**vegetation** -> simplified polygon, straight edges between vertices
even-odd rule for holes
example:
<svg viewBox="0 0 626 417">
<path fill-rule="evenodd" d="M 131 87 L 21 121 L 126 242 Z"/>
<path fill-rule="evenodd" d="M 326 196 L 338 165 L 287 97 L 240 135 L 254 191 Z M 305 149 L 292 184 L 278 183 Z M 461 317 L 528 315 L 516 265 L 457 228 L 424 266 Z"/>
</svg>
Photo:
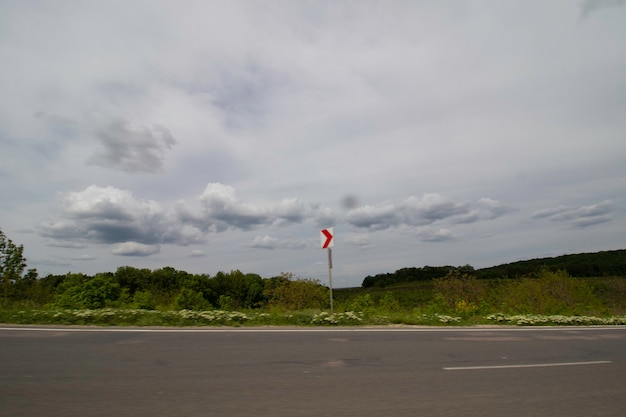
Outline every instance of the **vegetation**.
<svg viewBox="0 0 626 417">
<path fill-rule="evenodd" d="M 100 273 L 93 276 L 77 273 L 39 277 L 36 270 L 27 270 L 22 247 L 15 244 L 0 231 L 0 322 L 38 324 L 146 325 L 348 325 L 371 324 L 443 325 L 493 323 L 537 325 L 554 324 L 626 324 L 626 280 L 621 276 L 607 276 L 601 268 L 595 276 L 574 277 L 568 270 L 586 265 L 605 265 L 609 271 L 619 271 L 619 261 L 626 251 L 615 251 L 576 255 L 523 262 L 526 273 L 495 275 L 495 271 L 519 271 L 518 265 L 507 269 L 507 265 L 475 271 L 471 266 L 404 268 L 393 273 L 366 277 L 359 288 L 335 289 L 334 295 L 335 314 L 329 314 L 329 289 L 316 280 L 285 273 L 269 278 L 239 271 L 219 272 L 213 277 L 206 274 L 192 274 L 169 267 L 153 270 L 123 266 L 112 272 Z"/>
<path fill-rule="evenodd" d="M 476 275 L 480 279 L 510 278 L 524 277 L 537 272 L 542 268 L 546 268 L 554 271 L 559 270 L 566 271 L 569 275 L 577 277 L 599 277 L 626 276 L 626 249 L 621 250 L 603 251 L 595 253 L 587 253 L 564 255 L 556 257 L 525 260 L 477 270 Z"/>
</svg>

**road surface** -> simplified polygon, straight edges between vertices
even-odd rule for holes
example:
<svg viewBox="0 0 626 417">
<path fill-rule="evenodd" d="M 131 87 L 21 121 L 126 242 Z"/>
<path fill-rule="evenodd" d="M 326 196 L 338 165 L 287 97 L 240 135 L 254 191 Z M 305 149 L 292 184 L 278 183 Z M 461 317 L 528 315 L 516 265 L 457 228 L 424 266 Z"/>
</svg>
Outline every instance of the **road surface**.
<svg viewBox="0 0 626 417">
<path fill-rule="evenodd" d="M 0 417 L 193 416 L 356 416 L 429 416 L 524 417 L 535 416 L 558 417 L 624 416 L 626 412 L 626 327 L 599 328 L 413 329 L 211 329 L 182 331 L 150 329 L 12 328 L 4 325 L 0 331 Z"/>
</svg>

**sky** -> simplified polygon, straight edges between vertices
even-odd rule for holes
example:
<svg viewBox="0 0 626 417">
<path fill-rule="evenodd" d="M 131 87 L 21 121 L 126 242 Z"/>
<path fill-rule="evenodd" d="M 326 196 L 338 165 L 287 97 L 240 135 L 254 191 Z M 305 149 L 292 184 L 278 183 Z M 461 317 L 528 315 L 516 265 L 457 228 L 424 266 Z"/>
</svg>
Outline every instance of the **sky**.
<svg viewBox="0 0 626 417">
<path fill-rule="evenodd" d="M 28 267 L 37 269 L 41 277 L 49 274 L 113 272 L 122 266 L 156 269 L 168 266 L 204 275 L 236 269 L 270 278 L 284 272 L 328 283 L 328 255 L 320 246 L 320 230 L 334 227 L 332 280 L 335 287 L 359 287 L 364 277 L 407 267 L 465 265 L 482 268 L 525 259 L 626 248 L 626 0 L 460 1 L 161 1 L 29 1 L 3 0 L 0 9 L 0 229 L 17 244 L 24 244 Z"/>
</svg>

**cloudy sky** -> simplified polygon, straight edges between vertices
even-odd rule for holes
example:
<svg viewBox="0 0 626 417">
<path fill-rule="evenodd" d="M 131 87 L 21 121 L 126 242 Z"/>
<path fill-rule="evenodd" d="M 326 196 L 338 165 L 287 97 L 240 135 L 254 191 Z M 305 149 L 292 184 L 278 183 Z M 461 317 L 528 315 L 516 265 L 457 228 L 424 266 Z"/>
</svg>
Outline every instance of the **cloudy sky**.
<svg viewBox="0 0 626 417">
<path fill-rule="evenodd" d="M 29 266 L 41 274 L 75 272 L 94 274 L 127 265 L 153 269 L 168 266 L 194 273 L 240 270 L 270 277 L 285 271 L 327 282 L 327 254 L 320 247 L 320 229 L 335 227 L 333 283 L 337 287 L 359 286 L 364 277 L 410 266 L 469 265 L 480 268 L 523 259 L 626 248 L 626 2 L 622 0 L 484 1 L 20 1 L 0 1 L 0 228 L 16 243 L 24 244 Z"/>
</svg>

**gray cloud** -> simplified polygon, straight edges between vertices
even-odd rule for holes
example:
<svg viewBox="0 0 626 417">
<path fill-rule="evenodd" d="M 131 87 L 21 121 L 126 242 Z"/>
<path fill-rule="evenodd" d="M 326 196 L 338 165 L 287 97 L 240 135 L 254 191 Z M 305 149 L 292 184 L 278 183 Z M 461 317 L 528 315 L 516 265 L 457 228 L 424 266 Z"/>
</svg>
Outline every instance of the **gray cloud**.
<svg viewBox="0 0 626 417">
<path fill-rule="evenodd" d="M 581 7 L 582 18 L 587 17 L 596 11 L 608 8 L 620 7 L 626 4 L 626 0 L 584 0 Z"/>
<path fill-rule="evenodd" d="M 508 205 L 504 203 L 493 199 L 487 198 L 481 198 L 478 203 L 485 207 L 485 210 L 482 214 L 482 218 L 486 220 L 490 220 L 498 218 L 518 211 L 517 209 Z"/>
<path fill-rule="evenodd" d="M 165 152 L 177 142 L 167 128 L 161 125 L 143 126 L 137 126 L 121 120 L 116 120 L 96 132 L 96 136 L 101 146 L 87 162 L 109 168 L 118 169 L 130 173 L 152 173 L 157 172 L 162 169 Z"/>
<path fill-rule="evenodd" d="M 452 223 L 472 223 L 482 220 L 490 220 L 508 214 L 514 210 L 510 207 L 498 201 L 484 198 L 479 201 L 478 207 L 474 208 L 469 202 L 452 200 L 436 193 L 425 193 L 419 198 L 413 196 L 397 204 L 389 203 L 377 206 L 364 206 L 349 211 L 346 216 L 346 221 L 353 226 L 373 230 L 380 230 L 398 226 L 418 227 L 442 221 L 448 221 Z"/>
<path fill-rule="evenodd" d="M 146 245 L 152 245 L 164 243 L 175 243 L 181 245 L 203 242 L 204 238 L 199 231 L 181 224 L 173 214 L 165 211 L 157 202 L 146 200 L 138 200 L 128 191 L 110 187 L 101 187 L 92 185 L 82 191 L 69 193 L 63 198 L 60 207 L 62 219 L 47 222 L 40 225 L 39 235 L 57 240 L 56 245 L 63 241 L 65 245 L 77 242 L 92 242 L 108 244 L 131 242 Z M 124 253 L 126 247 L 119 250 Z"/>
<path fill-rule="evenodd" d="M 402 221 L 402 208 L 389 204 L 374 206 L 367 205 L 349 211 L 345 218 L 347 222 L 353 226 L 360 228 L 365 228 L 373 230 L 380 230 L 399 225 Z"/>
<path fill-rule="evenodd" d="M 316 204 L 306 204 L 296 198 L 284 199 L 276 203 L 265 205 L 259 205 L 244 203 L 237 198 L 233 187 L 218 183 L 209 183 L 198 199 L 201 209 L 195 212 L 187 207 L 180 207 L 182 221 L 188 221 L 203 230 L 209 230 L 220 232 L 229 229 L 251 230 L 257 227 L 275 225 L 282 226 L 301 223 L 310 218 L 314 218 L 319 223 L 321 219 L 326 220 L 333 215 L 326 209 Z"/>
<path fill-rule="evenodd" d="M 560 222 L 568 224 L 572 226 L 581 228 L 607 222 L 612 220 L 613 203 L 609 199 L 599 203 L 585 206 L 578 207 L 560 206 L 552 208 L 544 209 L 535 212 L 532 216 L 533 219 L 546 219 L 555 222 Z"/>
<path fill-rule="evenodd" d="M 276 203 L 265 205 L 246 204 L 238 200 L 233 187 L 217 183 L 210 183 L 198 198 L 199 208 L 193 208 L 180 200 L 173 210 L 166 210 L 159 202 L 136 199 L 131 192 L 113 187 L 90 186 L 81 191 L 68 193 L 61 199 L 59 219 L 46 222 L 40 225 L 38 231 L 41 236 L 53 239 L 51 245 L 81 248 L 88 242 L 120 245 L 112 253 L 119 255 L 145 256 L 158 253 L 155 248 L 162 244 L 186 245 L 205 242 L 208 234 L 234 229 L 245 231 L 261 227 L 282 227 L 310 220 L 315 221 L 320 217 L 328 216 L 328 211 L 319 205 L 307 205 L 297 199 L 283 199 Z M 256 237 L 250 246 L 261 248 L 303 248 L 305 243 L 291 239 L 279 240 L 266 236 Z"/>
</svg>

